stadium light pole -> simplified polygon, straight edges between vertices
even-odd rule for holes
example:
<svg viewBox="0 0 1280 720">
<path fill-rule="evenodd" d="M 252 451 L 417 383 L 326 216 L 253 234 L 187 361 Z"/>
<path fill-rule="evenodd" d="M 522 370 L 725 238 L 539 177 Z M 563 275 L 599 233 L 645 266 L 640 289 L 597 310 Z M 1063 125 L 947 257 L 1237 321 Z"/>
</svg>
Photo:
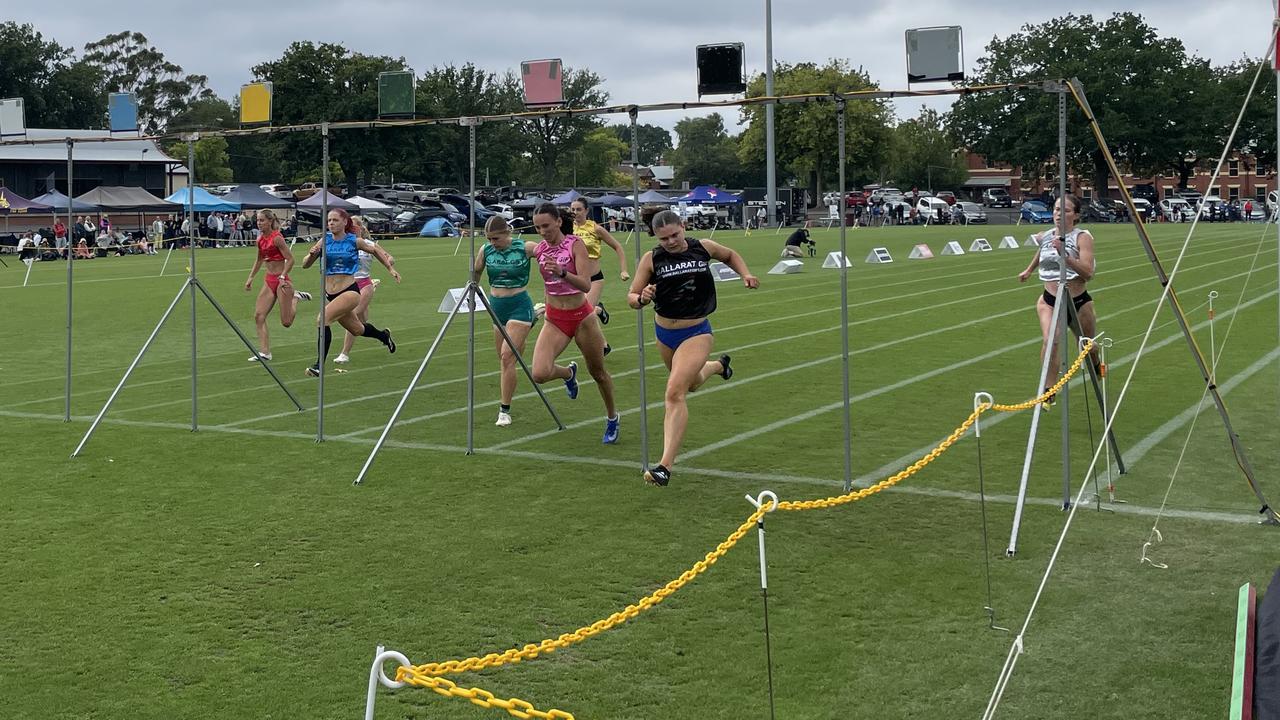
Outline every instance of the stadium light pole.
<svg viewBox="0 0 1280 720">
<path fill-rule="evenodd" d="M 774 103 L 770 103 L 765 106 L 766 120 L 766 192 L 767 220 L 769 225 L 774 225 L 776 221 L 776 201 L 777 193 L 775 139 Z M 766 95 L 772 97 L 774 93 L 772 38 L 772 23 L 771 0 L 765 0 L 765 46 L 766 50 L 765 91 Z"/>
</svg>

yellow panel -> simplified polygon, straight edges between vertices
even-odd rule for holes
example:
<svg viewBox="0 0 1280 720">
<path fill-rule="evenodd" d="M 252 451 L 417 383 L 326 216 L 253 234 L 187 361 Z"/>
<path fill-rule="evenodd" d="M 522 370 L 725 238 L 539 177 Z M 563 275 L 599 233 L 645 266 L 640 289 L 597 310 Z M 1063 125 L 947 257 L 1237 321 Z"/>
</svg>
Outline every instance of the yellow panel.
<svg viewBox="0 0 1280 720">
<path fill-rule="evenodd" d="M 242 85 L 240 96 L 240 124 L 245 125 L 270 123 L 272 119 L 272 83 L 267 82 Z"/>
</svg>

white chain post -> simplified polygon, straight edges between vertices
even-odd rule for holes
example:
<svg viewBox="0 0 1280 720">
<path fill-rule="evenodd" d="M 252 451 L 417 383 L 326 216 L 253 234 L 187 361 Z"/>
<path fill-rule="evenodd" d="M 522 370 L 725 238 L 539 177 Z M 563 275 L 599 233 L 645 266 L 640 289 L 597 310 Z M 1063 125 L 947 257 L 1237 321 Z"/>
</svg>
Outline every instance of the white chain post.
<svg viewBox="0 0 1280 720">
<path fill-rule="evenodd" d="M 402 666 L 411 666 L 410 662 L 406 656 L 396 651 L 386 651 L 383 645 L 378 645 L 375 652 L 375 656 L 370 671 L 364 720 L 373 720 L 377 686 L 380 683 L 386 687 L 396 689 L 404 687 L 406 683 L 394 680 L 386 676 L 383 669 L 383 664 L 388 660 L 394 660 Z"/>
</svg>

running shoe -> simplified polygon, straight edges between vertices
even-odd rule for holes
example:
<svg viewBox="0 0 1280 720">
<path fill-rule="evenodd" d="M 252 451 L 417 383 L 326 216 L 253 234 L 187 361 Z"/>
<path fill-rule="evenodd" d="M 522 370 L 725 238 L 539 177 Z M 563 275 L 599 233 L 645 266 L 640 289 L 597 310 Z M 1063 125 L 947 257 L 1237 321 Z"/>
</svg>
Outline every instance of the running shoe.
<svg viewBox="0 0 1280 720">
<path fill-rule="evenodd" d="M 576 379 L 577 371 L 577 362 L 570 362 L 568 366 L 572 376 L 564 381 L 569 398 L 573 401 L 578 395 L 579 386 Z"/>
<path fill-rule="evenodd" d="M 1056 400 L 1056 394 L 1052 394 L 1047 396 L 1040 406 L 1042 411 L 1047 412 L 1051 410 L 1053 405 Z"/>
<path fill-rule="evenodd" d="M 730 365 L 731 359 L 729 355 L 725 354 L 720 356 L 719 361 L 722 365 L 722 372 L 718 374 L 725 380 L 731 379 L 733 375 L 733 371 Z"/>
<path fill-rule="evenodd" d="M 616 417 L 607 419 L 606 426 L 602 439 L 602 444 L 615 444 L 619 436 L 619 431 L 620 417 Z"/>
<path fill-rule="evenodd" d="M 382 281 L 380 278 L 374 278 L 371 280 L 371 284 L 376 290 Z"/>
<path fill-rule="evenodd" d="M 307 367 L 305 371 L 305 374 L 310 377 L 319 377 L 321 372 L 318 364 Z"/>
<path fill-rule="evenodd" d="M 384 329 L 385 338 L 384 344 L 388 349 L 391 354 L 395 354 L 397 347 L 392 335 L 390 329 Z"/>
<path fill-rule="evenodd" d="M 671 476 L 671 471 L 660 464 L 649 469 L 644 472 L 644 478 L 647 483 L 658 486 L 664 487 L 669 484 Z"/>
<path fill-rule="evenodd" d="M 349 356 L 345 353 L 341 353 L 334 358 L 333 362 L 340 364 L 345 364 L 350 362 Z"/>
<path fill-rule="evenodd" d="M 306 301 L 312 301 L 312 296 L 309 292 L 303 291 L 295 291 L 295 298 L 299 300 Z"/>
<path fill-rule="evenodd" d="M 612 351 L 611 345 L 606 343 L 603 349 L 603 355 L 608 356 Z"/>
<path fill-rule="evenodd" d="M 1098 363 L 1095 368 L 1097 376 L 1101 379 L 1107 377 L 1107 365 L 1104 363 Z"/>
<path fill-rule="evenodd" d="M 598 302 L 596 305 L 601 324 L 606 325 L 610 322 L 610 314 L 605 308 L 602 302 Z"/>
<path fill-rule="evenodd" d="M 510 414 L 505 412 L 499 411 L 495 425 L 501 427 L 509 426 L 512 422 L 512 418 Z"/>
<path fill-rule="evenodd" d="M 250 362 L 257 362 L 261 360 L 268 360 L 268 361 L 272 359 L 272 353 L 258 353 L 254 355 L 249 357 L 248 360 Z"/>
</svg>

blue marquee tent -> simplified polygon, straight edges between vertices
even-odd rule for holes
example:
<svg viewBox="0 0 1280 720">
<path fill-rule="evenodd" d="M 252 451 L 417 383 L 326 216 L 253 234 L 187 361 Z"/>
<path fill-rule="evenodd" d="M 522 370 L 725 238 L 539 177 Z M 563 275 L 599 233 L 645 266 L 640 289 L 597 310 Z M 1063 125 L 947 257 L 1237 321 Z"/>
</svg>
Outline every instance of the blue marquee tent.
<svg viewBox="0 0 1280 720">
<path fill-rule="evenodd" d="M 674 202 L 671 198 L 663 194 L 653 190 L 649 190 L 639 195 L 638 200 L 641 204 L 670 204 Z"/>
<path fill-rule="evenodd" d="M 594 199 L 597 203 L 606 207 L 613 208 L 628 207 L 633 205 L 633 201 L 621 196 L 614 194 L 608 194 Z"/>
<path fill-rule="evenodd" d="M 676 198 L 675 202 L 683 202 L 707 204 L 737 204 L 742 202 L 742 198 L 732 193 L 718 189 L 709 185 L 705 185 L 696 187 L 686 195 Z"/>
<path fill-rule="evenodd" d="M 240 205 L 222 200 L 200 187 L 195 187 L 193 191 L 189 188 L 183 188 L 166 197 L 166 201 L 178 204 L 184 208 L 188 206 L 189 199 L 193 202 L 193 211 L 198 212 L 231 212 L 240 210 Z M 190 191 L 191 197 L 187 197 Z"/>
<path fill-rule="evenodd" d="M 552 199 L 550 202 L 556 205 L 570 205 L 573 201 L 584 197 L 583 195 L 574 189 L 572 189 Z"/>
</svg>

